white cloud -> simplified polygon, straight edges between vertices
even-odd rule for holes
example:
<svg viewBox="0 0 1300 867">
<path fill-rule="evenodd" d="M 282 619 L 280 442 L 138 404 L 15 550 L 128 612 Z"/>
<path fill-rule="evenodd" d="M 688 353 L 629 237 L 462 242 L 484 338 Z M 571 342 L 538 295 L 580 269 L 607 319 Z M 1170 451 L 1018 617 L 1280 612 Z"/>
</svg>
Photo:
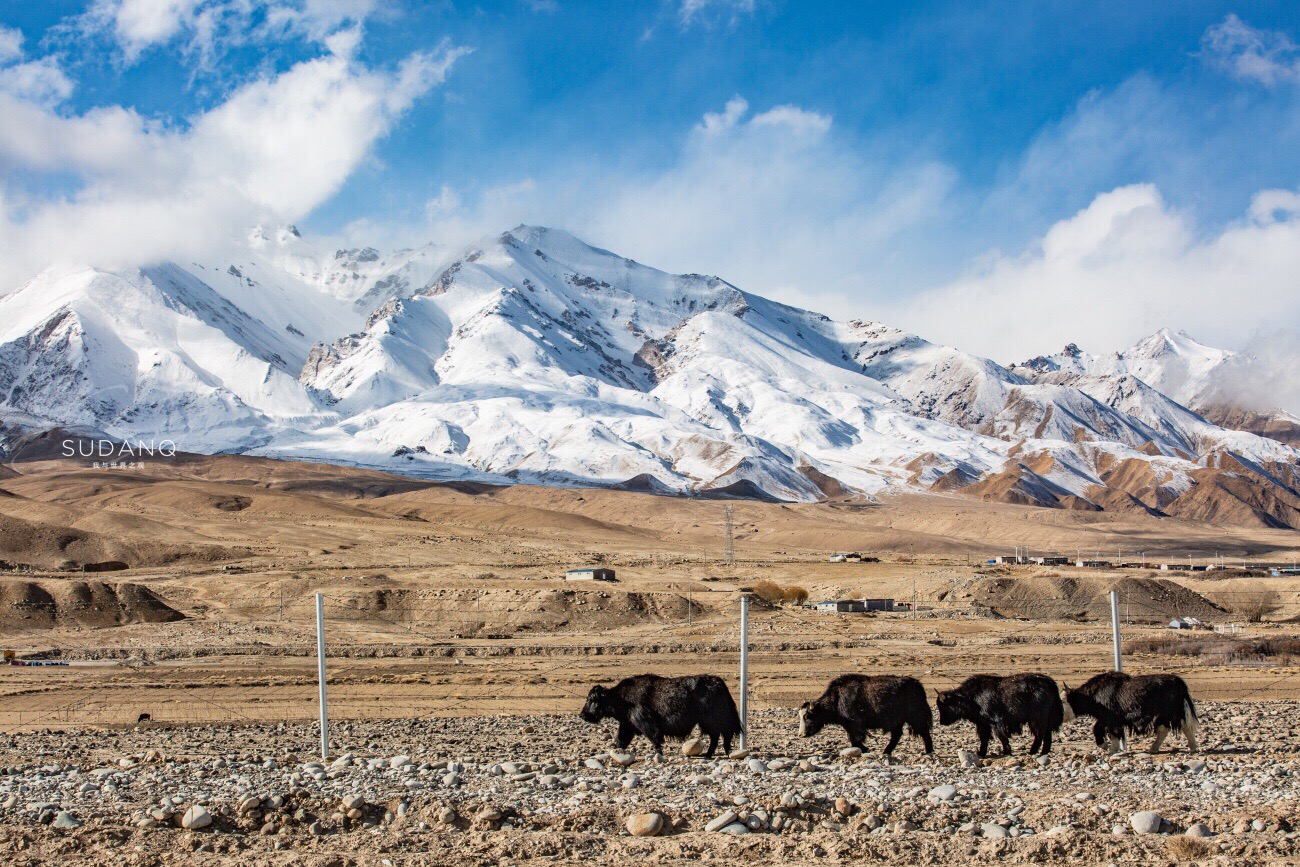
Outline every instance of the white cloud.
<svg viewBox="0 0 1300 867">
<path fill-rule="evenodd" d="M 64 101 L 73 93 L 74 85 L 54 58 L 48 57 L 33 61 L 0 68 L 0 90 L 17 98 L 42 105 L 52 106 Z"/>
<path fill-rule="evenodd" d="M 210 251 L 255 222 L 299 220 L 335 192 L 413 102 L 441 82 L 465 49 L 444 45 L 434 53 L 411 55 L 392 72 L 371 69 L 334 54 L 302 62 L 280 74 L 251 81 L 210 110 L 174 126 L 150 121 L 123 107 L 96 108 L 81 114 L 58 113 L 34 101 L 0 91 L 0 163 L 79 178 L 81 188 L 63 199 L 25 200 L 11 190 L 0 198 L 0 234 L 8 247 L 0 265 L 0 287 L 7 287 L 51 263 L 134 264 Z"/>
<path fill-rule="evenodd" d="M 740 14 L 751 14 L 756 10 L 757 0 L 680 0 L 677 11 L 680 20 L 684 25 L 688 25 L 702 18 L 711 12 L 729 16 L 734 21 Z"/>
<path fill-rule="evenodd" d="M 168 42 L 186 26 L 190 26 L 201 0 L 99 0 L 92 14 L 111 22 L 115 34 L 128 56 L 132 58 L 149 46 Z"/>
<path fill-rule="evenodd" d="M 979 272 L 899 305 L 898 322 L 933 338 L 1010 363 L 1073 342 L 1098 353 L 1121 348 L 1162 326 L 1184 329 L 1204 342 L 1237 348 L 1248 343 L 1262 323 L 1293 330 L 1300 326 L 1300 292 L 1296 291 L 1296 275 L 1300 273 L 1300 193 L 1284 190 L 1261 191 L 1242 220 L 1208 237 L 1198 237 L 1186 217 L 1168 206 L 1153 185 L 1124 186 L 1098 196 L 1086 208 L 1052 226 L 1033 249 L 1019 257 L 997 257 Z"/>
<path fill-rule="evenodd" d="M 347 35 L 378 10 L 378 0 L 98 0 L 81 20 L 83 29 L 90 34 L 109 32 L 121 49 L 125 60 L 132 64 L 149 49 L 179 41 L 187 52 L 209 64 L 228 47 L 252 41 L 298 38 L 329 45 L 335 53 L 349 53 L 355 46 L 355 38 Z"/>
<path fill-rule="evenodd" d="M 54 105 L 68 98 L 74 90 L 74 84 L 63 71 L 56 57 L 47 57 L 19 63 L 25 57 L 22 46 L 24 39 L 21 31 L 0 25 L 0 92 L 42 105 Z"/>
<path fill-rule="evenodd" d="M 22 57 L 22 44 L 24 40 L 23 34 L 20 30 L 0 25 L 0 64 L 10 63 Z"/>
<path fill-rule="evenodd" d="M 1203 36 L 1201 47 L 1202 57 L 1216 67 L 1241 80 L 1252 81 L 1268 86 L 1283 82 L 1300 82 L 1300 48 L 1283 32 L 1262 30 L 1251 26 L 1234 14 L 1229 14 L 1223 21 L 1209 28 Z"/>
<path fill-rule="evenodd" d="M 885 276 L 910 233 L 920 233 L 947 208 L 955 176 L 947 166 L 926 161 L 900 166 L 871 158 L 861 145 L 836 139 L 831 116 L 796 106 L 779 106 L 754 114 L 744 98 L 735 97 L 719 112 L 707 113 L 685 136 L 669 167 L 650 173 L 618 173 L 600 166 L 555 166 L 555 174 L 527 178 L 474 192 L 444 186 L 424 209 L 424 220 L 391 226 L 358 220 L 343 232 L 347 245 L 406 246 L 433 240 L 448 244 L 470 243 L 522 222 L 567 228 L 590 242 L 668 271 L 715 273 L 746 289 L 844 317 L 871 316 L 870 298 L 884 299 L 895 285 Z"/>
</svg>

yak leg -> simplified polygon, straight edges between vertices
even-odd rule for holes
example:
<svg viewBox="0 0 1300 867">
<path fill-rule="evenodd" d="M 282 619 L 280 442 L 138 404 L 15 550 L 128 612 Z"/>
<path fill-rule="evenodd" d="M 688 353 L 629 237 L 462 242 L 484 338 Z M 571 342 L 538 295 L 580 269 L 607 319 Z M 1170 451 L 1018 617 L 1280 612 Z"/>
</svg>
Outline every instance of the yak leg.
<svg viewBox="0 0 1300 867">
<path fill-rule="evenodd" d="M 730 755 L 732 751 L 732 735 L 728 734 L 724 734 L 722 737 L 724 753 Z"/>
<path fill-rule="evenodd" d="M 1159 753 L 1163 745 L 1165 739 L 1169 733 L 1169 728 L 1165 726 L 1157 726 L 1154 739 L 1152 744 L 1148 751 L 1150 753 Z"/>
<path fill-rule="evenodd" d="M 1042 736 L 1040 754 L 1043 755 L 1047 755 L 1051 750 L 1053 734 L 1051 729 L 1047 729 Z"/>
<path fill-rule="evenodd" d="M 1012 752 L 1009 742 L 1008 736 L 1005 730 L 999 729 L 996 733 L 1002 747 L 1002 756 L 1010 756 Z"/>
<path fill-rule="evenodd" d="M 628 722 L 620 720 L 615 740 L 616 746 L 620 749 L 626 749 L 630 744 L 638 731 Z"/>
<path fill-rule="evenodd" d="M 987 755 L 989 743 L 992 733 L 990 727 L 986 724 L 981 723 L 976 725 L 977 733 L 980 743 L 979 742 L 978 754 L 980 758 L 985 758 Z"/>
<path fill-rule="evenodd" d="M 662 759 L 663 755 L 662 750 L 664 736 L 657 723 L 656 719 L 651 715 L 634 711 L 632 721 L 641 734 L 651 741 L 654 746 L 657 757 Z"/>
<path fill-rule="evenodd" d="M 890 731 L 890 737 L 883 754 L 887 756 L 890 755 L 897 745 L 903 733 L 903 725 L 900 724 Z"/>
<path fill-rule="evenodd" d="M 920 737 L 922 738 L 926 754 L 933 754 L 934 750 L 931 734 L 928 730 L 920 732 Z"/>
<path fill-rule="evenodd" d="M 1029 751 L 1029 755 L 1035 755 L 1039 749 L 1042 743 L 1042 735 L 1035 731 L 1034 734 L 1034 738 Z"/>
<path fill-rule="evenodd" d="M 709 733 L 709 745 L 704 756 L 711 758 L 714 754 L 718 745 L 719 737 L 717 733 Z"/>
</svg>

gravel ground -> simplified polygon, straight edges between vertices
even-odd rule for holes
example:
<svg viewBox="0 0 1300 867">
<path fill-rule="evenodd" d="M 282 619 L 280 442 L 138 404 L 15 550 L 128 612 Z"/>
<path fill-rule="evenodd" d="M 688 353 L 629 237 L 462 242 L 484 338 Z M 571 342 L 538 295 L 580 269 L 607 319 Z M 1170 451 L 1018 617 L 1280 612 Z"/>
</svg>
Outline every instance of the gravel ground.
<svg viewBox="0 0 1300 867">
<path fill-rule="evenodd" d="M 330 762 L 317 763 L 313 726 L 140 727 L 128 730 L 47 730 L 0 737 L 0 850 L 14 863 L 99 863 L 382 864 L 613 863 L 632 858 L 668 863 L 709 860 L 721 863 L 822 863 L 849 860 L 962 863 L 993 858 L 1021 862 L 1224 861 L 1234 863 L 1296 863 L 1300 857 L 1300 741 L 1294 702 L 1202 704 L 1203 750 L 1190 755 L 1173 735 L 1160 756 L 1135 751 L 1110 757 L 1094 749 L 1085 722 L 1067 725 L 1057 751 L 1048 758 L 1028 758 L 1026 737 L 1013 740 L 1017 755 L 978 762 L 969 724 L 937 731 L 936 756 L 924 757 L 915 739 L 905 738 L 893 760 L 852 754 L 839 728 L 800 741 L 791 712 L 761 711 L 751 716 L 751 755 L 731 758 L 686 758 L 675 744 L 660 764 L 639 740 L 630 754 L 610 753 L 612 728 L 588 726 L 573 716 L 482 717 L 353 723 L 336 726 Z"/>
</svg>

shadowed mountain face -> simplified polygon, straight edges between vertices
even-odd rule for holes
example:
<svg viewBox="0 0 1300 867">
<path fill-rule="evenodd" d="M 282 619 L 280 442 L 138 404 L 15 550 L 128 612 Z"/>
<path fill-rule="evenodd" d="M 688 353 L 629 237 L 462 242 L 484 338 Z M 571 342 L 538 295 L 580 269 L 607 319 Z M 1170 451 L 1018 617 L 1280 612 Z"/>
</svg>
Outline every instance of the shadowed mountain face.
<svg viewBox="0 0 1300 867">
<path fill-rule="evenodd" d="M 1250 368 L 1240 357 L 1163 333 L 1116 357 L 1090 357 L 1077 349 L 1010 368 L 875 322 L 840 322 L 751 295 L 717 277 L 668 274 L 593 247 L 559 230 L 522 226 L 469 249 L 317 251 L 294 230 L 258 229 L 236 261 L 154 265 L 136 270 L 53 269 L 0 298 L 0 406 L 8 442 L 60 424 L 89 437 L 172 442 L 182 451 L 244 453 L 383 468 L 426 478 L 624 487 L 651 492 L 799 501 L 858 499 L 897 490 L 957 491 L 986 500 L 1088 511 L 1131 510 L 1269 527 L 1300 527 L 1293 430 L 1283 420 L 1223 404 L 1224 382 Z"/>
</svg>

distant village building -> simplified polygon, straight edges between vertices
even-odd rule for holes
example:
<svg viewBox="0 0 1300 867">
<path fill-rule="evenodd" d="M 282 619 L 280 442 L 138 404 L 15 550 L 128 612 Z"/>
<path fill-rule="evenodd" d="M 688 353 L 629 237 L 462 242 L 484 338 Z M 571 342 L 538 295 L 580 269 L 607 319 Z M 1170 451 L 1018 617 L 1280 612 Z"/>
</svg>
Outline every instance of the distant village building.
<svg viewBox="0 0 1300 867">
<path fill-rule="evenodd" d="M 847 555 L 838 553 L 829 555 L 828 561 L 832 563 L 841 563 L 846 562 Z"/>
<path fill-rule="evenodd" d="M 862 613 L 879 611 L 886 612 L 896 611 L 896 601 L 891 598 L 870 598 L 864 599 L 828 600 L 817 603 L 813 606 L 816 611 L 824 613 Z"/>
<path fill-rule="evenodd" d="M 866 608 L 863 600 L 829 600 L 817 603 L 814 607 L 816 611 L 824 613 L 864 613 Z"/>
<path fill-rule="evenodd" d="M 602 581 L 615 581 L 616 579 L 614 570 L 606 568 L 581 568 L 567 571 L 565 576 L 566 580 L 573 581 L 593 580 Z"/>
</svg>

